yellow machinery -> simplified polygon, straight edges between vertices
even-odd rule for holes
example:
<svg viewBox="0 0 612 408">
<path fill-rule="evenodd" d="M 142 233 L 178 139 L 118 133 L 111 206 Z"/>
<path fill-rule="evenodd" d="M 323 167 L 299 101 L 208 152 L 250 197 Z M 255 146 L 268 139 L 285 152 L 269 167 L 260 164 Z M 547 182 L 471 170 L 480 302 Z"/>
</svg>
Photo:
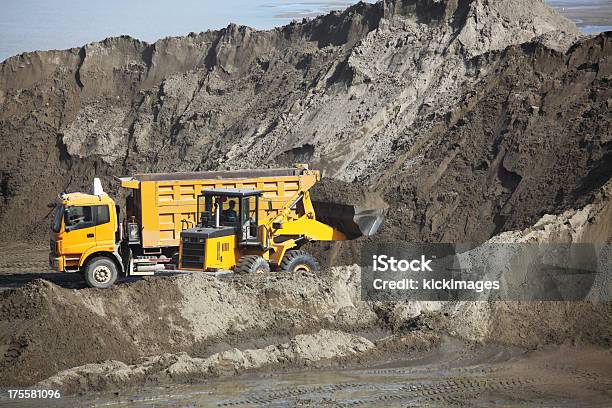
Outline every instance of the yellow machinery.
<svg viewBox="0 0 612 408">
<path fill-rule="evenodd" d="M 226 270 L 251 271 L 243 265 L 258 261 L 258 271 L 269 270 L 269 265 L 286 270 L 317 268 L 316 260 L 297 249 L 309 240 L 342 240 L 376 232 L 382 219 L 382 211 L 355 213 L 353 208 L 311 202 L 308 191 L 320 178 L 320 172 L 298 166 L 294 168 L 183 173 L 143 174 L 119 178 L 121 185 L 131 191 L 126 200 L 124 222 L 119 221 L 119 207 L 102 189 L 99 180 L 95 179 L 92 194 L 74 193 L 60 195 L 54 204 L 56 208 L 51 237 L 50 263 L 54 269 L 64 272 L 82 272 L 88 285 L 101 288 L 112 286 L 118 275 L 150 275 L 179 263 L 179 254 L 182 249 L 181 268 L 189 270 Z M 318 204 L 324 221 L 318 220 L 314 210 Z"/>
<path fill-rule="evenodd" d="M 212 271 L 232 269 L 240 273 L 261 273 L 270 271 L 270 267 L 287 271 L 309 271 L 319 269 L 316 260 L 306 252 L 297 250 L 303 243 L 316 240 L 325 241 L 347 239 L 346 235 L 331 226 L 316 220 L 314 208 L 307 191 L 312 185 L 306 184 L 296 191 L 293 197 L 278 211 L 272 210 L 272 201 L 266 198 L 262 190 L 238 188 L 204 190 L 199 198 L 197 211 L 200 221 L 197 227 L 183 230 L 181 234 L 180 268 L 190 270 Z"/>
</svg>

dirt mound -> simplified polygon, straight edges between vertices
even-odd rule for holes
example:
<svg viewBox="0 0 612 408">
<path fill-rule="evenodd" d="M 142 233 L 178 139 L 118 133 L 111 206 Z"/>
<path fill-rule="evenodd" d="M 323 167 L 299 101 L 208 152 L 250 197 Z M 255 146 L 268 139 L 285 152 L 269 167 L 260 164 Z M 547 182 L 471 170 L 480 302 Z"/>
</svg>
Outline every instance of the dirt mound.
<svg viewBox="0 0 612 408">
<path fill-rule="evenodd" d="M 572 209 L 558 215 L 546 214 L 532 226 L 520 231 L 509 231 L 498 235 L 489 240 L 490 243 L 507 242 L 544 242 L 567 243 L 612 243 L 612 181 L 608 181 L 600 190 L 596 192 L 593 201 L 584 207 L 577 210 Z"/>
<path fill-rule="evenodd" d="M 267 341 L 330 327 L 352 330 L 370 327 L 379 319 L 374 311 L 358 300 L 358 268 L 332 269 L 322 277 L 307 275 L 286 276 L 281 274 L 261 279 L 241 278 L 225 280 L 199 275 L 144 280 L 130 285 L 120 285 L 106 291 L 65 289 L 41 280 L 19 289 L 3 291 L 0 295 L 1 348 L 4 352 L 0 367 L 2 385 L 31 384 L 64 369 L 92 362 L 118 360 L 130 363 L 141 357 L 170 352 L 187 351 L 197 356 L 205 355 L 238 345 L 260 346 Z M 261 343 L 251 340 L 261 338 Z"/>
<path fill-rule="evenodd" d="M 462 302 L 450 305 L 450 330 L 467 339 L 482 342 L 495 342 L 528 347 L 540 347 L 547 344 L 560 344 L 565 342 L 584 344 L 598 344 L 609 348 L 612 344 L 612 302 L 599 300 L 608 297 L 612 286 L 609 273 L 602 277 L 606 281 L 594 283 L 591 291 L 606 291 L 603 297 L 594 296 L 596 300 L 590 301 L 544 302 L 540 301 L 522 302 L 517 301 L 473 302 Z M 521 231 L 509 231 L 494 237 L 487 243 L 612 243 L 612 229 L 610 223 L 610 211 L 612 203 L 612 183 L 607 183 L 596 195 L 596 199 L 582 209 L 569 211 L 557 216 L 545 215 L 533 226 Z"/>
<path fill-rule="evenodd" d="M 334 203 L 346 205 L 351 205 L 359 207 L 388 207 L 378 192 L 369 190 L 371 189 L 365 184 L 351 183 L 337 179 L 327 178 L 323 177 L 321 181 L 316 184 L 310 191 L 312 200 L 317 201 Z"/>
<path fill-rule="evenodd" d="M 88 293 L 61 288 L 45 281 L 40 280 L 19 289 L 2 292 L 0 298 L 1 346 L 4 352 L 0 367 L 3 384 L 27 384 L 70 366 L 80 365 L 85 361 L 91 362 L 112 359 L 130 360 L 141 354 L 141 347 L 159 352 L 176 349 L 191 341 L 192 337 L 186 330 L 167 329 L 169 327 L 184 327 L 188 324 L 182 319 L 178 311 L 180 296 L 176 288 L 161 289 L 158 283 L 153 281 L 134 286 L 132 293 L 118 291 L 111 300 L 102 294 Z M 160 303 L 154 293 L 165 298 L 168 303 Z"/>
<path fill-rule="evenodd" d="M 406 170 L 386 181 L 388 202 L 398 207 L 394 217 L 386 225 L 395 229 L 395 234 L 413 240 L 431 240 L 447 242 L 481 242 L 502 231 L 521 229 L 531 225 L 544 214 L 557 214 L 571 208 L 581 207 L 591 201 L 594 194 L 612 175 L 610 146 L 611 122 L 608 114 L 611 91 L 609 84 L 612 69 L 606 61 L 612 50 L 609 33 L 576 44 L 565 56 L 536 44 L 514 47 L 474 59 L 475 69 L 489 73 L 481 76 L 482 83 L 467 96 L 447 118 L 447 125 L 434 128 L 422 150 L 422 156 L 415 162 L 410 154 L 405 160 L 400 154 L 392 158 L 399 165 L 405 162 Z M 481 64 L 486 59 L 488 68 Z"/>
<path fill-rule="evenodd" d="M 193 358 L 185 353 L 175 354 L 164 354 L 159 356 L 146 358 L 134 365 L 129 365 L 116 361 L 108 361 L 102 364 L 91 364 L 63 371 L 37 384 L 39 388 L 61 389 L 69 393 L 124 387 L 128 385 L 174 381 L 201 381 L 211 377 L 236 375 L 246 372 L 264 368 L 268 369 L 291 366 L 312 365 L 322 361 L 350 357 L 363 353 L 373 348 L 374 344 L 365 338 L 341 332 L 322 330 L 314 334 L 297 336 L 287 343 L 272 345 L 262 349 L 250 349 L 244 350 L 234 349 L 212 355 L 206 358 Z"/>
</svg>

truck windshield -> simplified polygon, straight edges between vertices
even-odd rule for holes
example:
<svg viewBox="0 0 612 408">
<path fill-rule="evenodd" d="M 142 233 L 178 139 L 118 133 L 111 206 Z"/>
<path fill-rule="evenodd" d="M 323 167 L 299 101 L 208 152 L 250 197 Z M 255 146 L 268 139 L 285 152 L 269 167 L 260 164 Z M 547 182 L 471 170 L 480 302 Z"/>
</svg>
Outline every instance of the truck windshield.
<svg viewBox="0 0 612 408">
<path fill-rule="evenodd" d="M 52 227 L 52 231 L 57 233 L 60 232 L 61 228 L 61 222 L 63 217 L 64 211 L 64 207 L 61 205 L 56 205 L 54 211 L 54 215 Z"/>
</svg>

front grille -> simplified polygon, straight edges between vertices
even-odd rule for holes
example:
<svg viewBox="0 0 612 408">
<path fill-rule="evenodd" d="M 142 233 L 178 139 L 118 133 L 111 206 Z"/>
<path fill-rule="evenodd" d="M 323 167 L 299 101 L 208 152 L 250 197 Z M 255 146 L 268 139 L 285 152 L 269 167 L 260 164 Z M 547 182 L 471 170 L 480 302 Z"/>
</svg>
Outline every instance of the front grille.
<svg viewBox="0 0 612 408">
<path fill-rule="evenodd" d="M 191 242 L 183 242 L 182 248 L 182 252 L 181 267 L 185 268 L 194 269 L 204 269 L 205 249 L 205 243 Z"/>
</svg>

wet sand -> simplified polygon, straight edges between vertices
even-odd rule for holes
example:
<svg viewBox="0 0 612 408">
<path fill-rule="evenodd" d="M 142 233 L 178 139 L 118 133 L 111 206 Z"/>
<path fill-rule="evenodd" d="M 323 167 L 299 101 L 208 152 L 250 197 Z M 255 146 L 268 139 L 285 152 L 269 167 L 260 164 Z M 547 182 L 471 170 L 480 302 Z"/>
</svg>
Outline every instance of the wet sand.
<svg viewBox="0 0 612 408">
<path fill-rule="evenodd" d="M 300 406 L 383 406 L 388 407 L 453 405 L 462 407 L 513 406 L 532 406 L 551 407 L 574 406 L 609 407 L 612 403 L 612 356 L 608 350 L 577 348 L 565 346 L 529 352 L 514 348 L 491 345 L 473 350 L 458 342 L 449 339 L 441 349 L 415 355 L 405 361 L 393 361 L 370 368 L 294 372 L 248 375 L 196 385 L 162 386 L 122 392 L 69 397 L 59 401 L 51 401 L 49 405 L 98 406 L 147 406 L 152 407 L 175 406 L 236 406 L 247 407 L 258 406 L 277 407 Z M 12 406 L 30 407 L 37 404 L 27 401 Z M 8 402 L 4 399 L 0 399 L 0 405 Z"/>
</svg>

